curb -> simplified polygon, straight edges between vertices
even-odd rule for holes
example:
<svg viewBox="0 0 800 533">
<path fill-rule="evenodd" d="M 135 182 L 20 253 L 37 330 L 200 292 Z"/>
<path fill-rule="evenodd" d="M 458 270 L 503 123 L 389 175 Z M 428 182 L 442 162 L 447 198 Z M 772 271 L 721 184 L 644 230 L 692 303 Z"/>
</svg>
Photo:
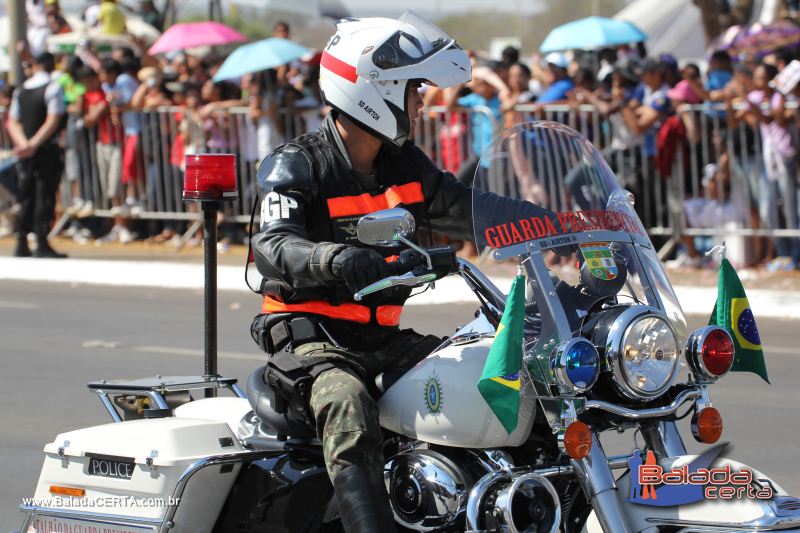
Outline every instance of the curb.
<svg viewBox="0 0 800 533">
<path fill-rule="evenodd" d="M 203 289 L 204 269 L 202 264 L 173 263 L 167 262 L 73 259 L 66 260 L 0 257 L 0 280 L 32 281 L 131 287 L 148 287 L 168 289 Z M 748 291 L 748 298 L 755 316 L 794 319 L 800 319 L 800 292 L 755 289 Z M 469 303 L 477 304 L 477 300 L 461 279 L 451 276 L 436 283 L 436 290 L 428 290 L 410 299 L 407 305 L 427 305 Z M 716 300 L 716 287 L 674 286 L 676 293 L 685 313 L 709 316 Z M 218 266 L 218 289 L 226 291 L 249 291 L 245 281 L 243 268 L 239 266 Z M 506 291 L 512 282 L 509 278 L 497 280 L 498 287 Z"/>
</svg>

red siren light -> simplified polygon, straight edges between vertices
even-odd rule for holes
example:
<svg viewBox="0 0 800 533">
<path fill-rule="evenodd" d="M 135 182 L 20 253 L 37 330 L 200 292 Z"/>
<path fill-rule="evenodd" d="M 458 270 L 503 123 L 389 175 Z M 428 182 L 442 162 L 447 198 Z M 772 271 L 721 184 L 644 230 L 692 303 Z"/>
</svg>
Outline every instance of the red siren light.
<svg viewBox="0 0 800 533">
<path fill-rule="evenodd" d="M 215 201 L 234 200 L 238 199 L 236 168 L 236 154 L 196 154 L 186 156 L 186 167 L 184 180 L 183 199 L 197 201 Z"/>
<path fill-rule="evenodd" d="M 686 358 L 692 371 L 700 378 L 713 381 L 728 372 L 733 364 L 735 356 L 735 346 L 731 335 L 725 330 L 717 326 L 706 326 L 697 330 L 690 335 L 686 345 Z"/>
<path fill-rule="evenodd" d="M 709 372 L 715 376 L 720 376 L 728 372 L 732 365 L 734 360 L 734 345 L 731 337 L 725 330 L 717 329 L 710 332 L 704 341 L 701 350 L 701 356 L 705 367 Z"/>
</svg>

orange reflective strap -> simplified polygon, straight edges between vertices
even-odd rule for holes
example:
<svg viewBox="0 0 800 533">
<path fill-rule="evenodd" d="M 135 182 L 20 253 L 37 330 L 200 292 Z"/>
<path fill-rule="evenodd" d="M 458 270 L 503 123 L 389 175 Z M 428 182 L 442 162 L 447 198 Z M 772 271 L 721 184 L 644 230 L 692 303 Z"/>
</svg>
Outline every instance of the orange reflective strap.
<svg viewBox="0 0 800 533">
<path fill-rule="evenodd" d="M 395 326 L 399 325 L 401 316 L 404 307 L 400 305 L 384 305 L 378 307 L 376 310 L 376 320 L 380 325 L 387 326 Z"/>
<path fill-rule="evenodd" d="M 262 307 L 262 313 L 282 313 L 289 312 L 319 314 L 334 319 L 351 321 L 368 325 L 371 317 L 371 311 L 368 306 L 352 303 L 346 303 L 335 305 L 325 301 L 311 301 L 293 304 L 287 304 L 265 295 Z M 395 326 L 399 325 L 403 307 L 399 305 L 384 305 L 376 308 L 376 320 L 379 325 L 386 326 Z"/>
<path fill-rule="evenodd" d="M 424 202 L 424 196 L 420 182 L 413 182 L 408 184 L 391 186 L 383 193 L 374 196 L 366 193 L 360 195 L 331 198 L 327 199 L 330 218 L 368 214 L 380 210 L 395 207 L 400 204 L 410 204 Z"/>
<path fill-rule="evenodd" d="M 287 304 L 274 299 L 268 296 L 265 296 L 262 308 L 262 313 L 289 312 L 296 312 L 318 314 L 332 318 L 352 321 L 360 323 L 369 323 L 371 315 L 369 307 L 357 304 L 349 303 L 344 303 L 340 305 L 333 305 L 325 301 L 311 301 L 294 304 Z"/>
</svg>

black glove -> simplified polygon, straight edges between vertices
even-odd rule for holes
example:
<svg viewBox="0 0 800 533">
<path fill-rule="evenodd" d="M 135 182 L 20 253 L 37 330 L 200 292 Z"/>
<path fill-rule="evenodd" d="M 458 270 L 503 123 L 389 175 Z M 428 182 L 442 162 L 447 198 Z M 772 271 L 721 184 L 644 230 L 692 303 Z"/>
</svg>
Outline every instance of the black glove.
<svg viewBox="0 0 800 533">
<path fill-rule="evenodd" d="M 335 255 L 331 262 L 331 269 L 334 275 L 345 282 L 349 290 L 354 293 L 377 281 L 396 274 L 398 268 L 391 263 L 387 263 L 383 257 L 376 251 L 370 248 L 348 247 Z"/>
<path fill-rule="evenodd" d="M 415 271 L 415 268 L 420 266 L 427 265 L 427 262 L 424 256 L 415 250 L 411 249 L 406 249 L 399 253 L 397 260 L 393 264 L 396 270 L 397 274 L 403 274 L 407 272 Z"/>
</svg>

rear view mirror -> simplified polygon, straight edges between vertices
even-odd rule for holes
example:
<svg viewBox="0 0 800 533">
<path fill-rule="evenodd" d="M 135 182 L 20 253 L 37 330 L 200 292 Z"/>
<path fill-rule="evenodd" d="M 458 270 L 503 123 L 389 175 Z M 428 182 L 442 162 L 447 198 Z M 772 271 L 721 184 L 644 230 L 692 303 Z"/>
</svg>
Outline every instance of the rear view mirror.
<svg viewBox="0 0 800 533">
<path fill-rule="evenodd" d="M 401 239 L 409 239 L 415 232 L 415 221 L 410 212 L 401 208 L 392 208 L 379 211 L 363 216 L 359 221 L 357 227 L 357 236 L 360 242 L 373 246 L 388 247 L 399 246 Z"/>
</svg>

